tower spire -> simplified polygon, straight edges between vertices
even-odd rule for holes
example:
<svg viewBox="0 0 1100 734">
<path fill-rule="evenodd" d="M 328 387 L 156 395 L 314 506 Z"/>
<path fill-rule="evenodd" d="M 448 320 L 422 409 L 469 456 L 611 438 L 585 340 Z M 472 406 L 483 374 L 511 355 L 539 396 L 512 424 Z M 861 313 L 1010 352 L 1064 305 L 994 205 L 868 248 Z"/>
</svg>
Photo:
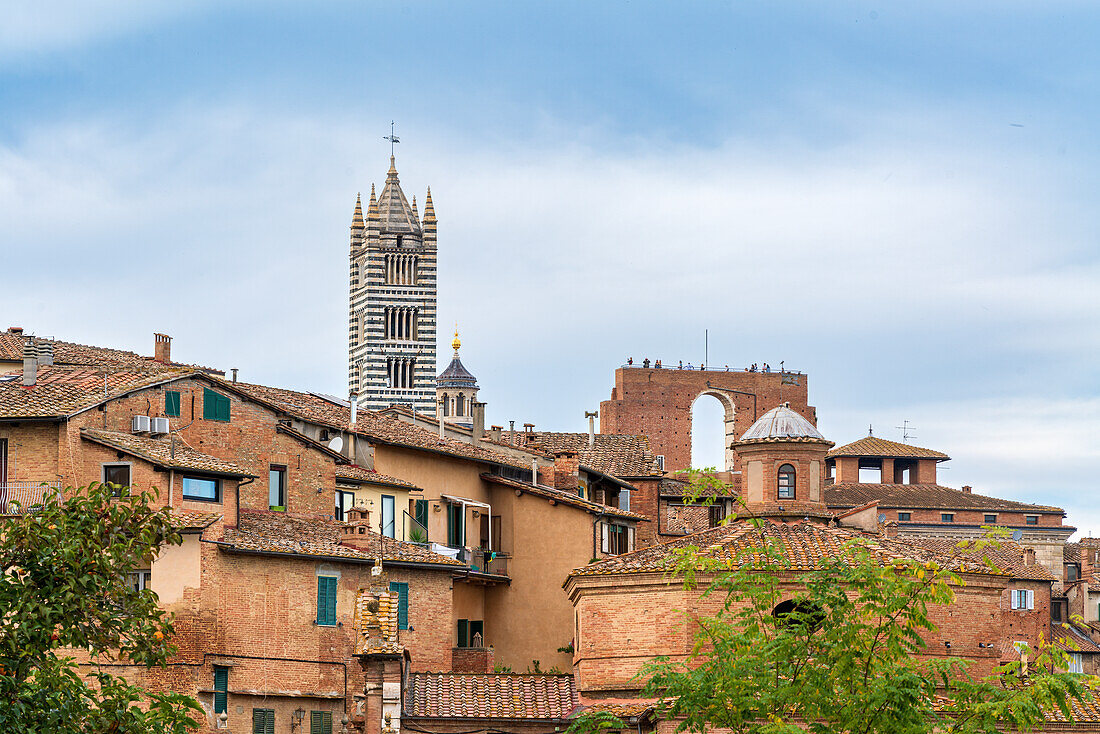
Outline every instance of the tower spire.
<svg viewBox="0 0 1100 734">
<path fill-rule="evenodd" d="M 361 194 L 357 192 L 357 197 L 353 216 L 352 227 L 353 230 L 362 230 L 364 227 L 364 221 L 361 200 Z"/>
<path fill-rule="evenodd" d="M 372 182 L 370 197 L 368 207 L 368 218 L 378 218 L 378 211 L 377 200 L 375 190 L 375 186 Z"/>
<path fill-rule="evenodd" d="M 425 201 L 425 209 L 423 219 L 423 223 L 432 223 L 436 222 L 436 217 L 431 194 L 430 185 L 427 189 Z"/>
<path fill-rule="evenodd" d="M 416 198 L 414 194 L 411 205 L 413 214 L 416 219 L 419 220 L 419 215 L 417 207 Z"/>
</svg>

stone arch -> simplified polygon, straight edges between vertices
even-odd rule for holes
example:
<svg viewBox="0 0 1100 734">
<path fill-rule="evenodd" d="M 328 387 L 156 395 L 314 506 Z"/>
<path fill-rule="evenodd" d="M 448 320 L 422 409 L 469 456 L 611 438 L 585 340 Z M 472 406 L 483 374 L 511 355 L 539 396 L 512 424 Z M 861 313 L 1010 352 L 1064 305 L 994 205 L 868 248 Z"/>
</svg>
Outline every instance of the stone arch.
<svg viewBox="0 0 1100 734">
<path fill-rule="evenodd" d="M 722 471 L 731 472 L 735 470 L 735 453 L 731 446 L 736 437 L 735 419 L 736 415 L 736 406 L 731 396 L 727 393 L 719 389 L 712 389 L 708 388 L 701 391 L 692 399 L 689 410 L 689 415 L 693 414 L 695 406 L 698 400 L 705 396 L 716 398 L 723 410 L 723 466 L 717 468 Z M 694 428 L 694 424 L 689 422 L 689 451 L 692 439 L 691 433 Z"/>
</svg>

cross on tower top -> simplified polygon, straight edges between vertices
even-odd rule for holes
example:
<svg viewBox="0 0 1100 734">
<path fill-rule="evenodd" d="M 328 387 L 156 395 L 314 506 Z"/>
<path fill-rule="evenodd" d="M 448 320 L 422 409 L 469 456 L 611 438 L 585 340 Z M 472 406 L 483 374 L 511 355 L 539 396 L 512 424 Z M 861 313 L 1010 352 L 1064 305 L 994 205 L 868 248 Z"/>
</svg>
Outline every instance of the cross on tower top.
<svg viewBox="0 0 1100 734">
<path fill-rule="evenodd" d="M 391 134 L 388 136 L 383 136 L 383 139 L 389 141 L 391 144 L 391 159 L 394 155 L 394 145 L 400 142 L 400 139 L 395 134 L 394 130 L 395 122 L 391 120 Z"/>
</svg>

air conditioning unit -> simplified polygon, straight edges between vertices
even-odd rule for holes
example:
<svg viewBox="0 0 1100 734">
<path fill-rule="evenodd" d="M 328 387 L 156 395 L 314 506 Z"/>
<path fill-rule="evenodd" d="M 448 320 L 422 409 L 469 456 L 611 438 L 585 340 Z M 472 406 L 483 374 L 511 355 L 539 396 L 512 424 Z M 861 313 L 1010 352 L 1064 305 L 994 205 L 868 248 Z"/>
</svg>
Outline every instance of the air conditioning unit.
<svg viewBox="0 0 1100 734">
<path fill-rule="evenodd" d="M 150 418 L 147 416 L 133 416 L 132 421 L 132 432 L 137 433 L 144 433 L 150 431 Z"/>
<path fill-rule="evenodd" d="M 167 417 L 154 417 L 152 420 L 152 425 L 151 432 L 154 434 L 166 434 L 170 431 L 169 420 Z"/>
</svg>

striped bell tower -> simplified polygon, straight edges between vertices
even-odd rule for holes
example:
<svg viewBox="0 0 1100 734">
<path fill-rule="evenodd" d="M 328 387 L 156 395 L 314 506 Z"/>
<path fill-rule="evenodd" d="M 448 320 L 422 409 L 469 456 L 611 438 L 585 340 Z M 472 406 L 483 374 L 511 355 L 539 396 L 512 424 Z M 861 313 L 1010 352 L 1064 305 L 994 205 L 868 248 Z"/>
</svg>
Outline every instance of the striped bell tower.
<svg viewBox="0 0 1100 734">
<path fill-rule="evenodd" d="M 436 264 L 436 217 L 429 187 L 422 220 L 418 214 L 415 197 L 410 205 L 401 188 L 393 154 L 382 193 L 376 197 L 373 183 L 365 220 L 358 196 L 351 226 L 350 248 L 349 349 L 349 391 L 358 395 L 360 406 L 377 411 L 393 405 L 403 405 L 423 413 L 435 415 L 436 325 L 437 301 Z"/>
</svg>

